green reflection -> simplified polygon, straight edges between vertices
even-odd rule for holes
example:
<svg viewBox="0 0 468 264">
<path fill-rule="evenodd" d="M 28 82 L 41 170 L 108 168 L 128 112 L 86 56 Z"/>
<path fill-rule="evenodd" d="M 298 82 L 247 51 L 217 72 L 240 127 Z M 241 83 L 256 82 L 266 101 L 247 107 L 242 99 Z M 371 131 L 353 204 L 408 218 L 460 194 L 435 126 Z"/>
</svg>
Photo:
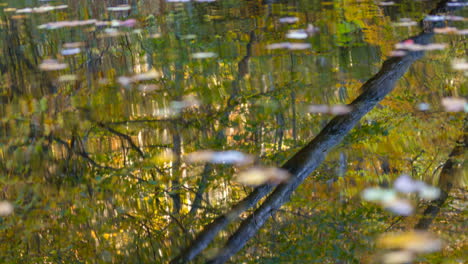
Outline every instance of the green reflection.
<svg viewBox="0 0 468 264">
<path fill-rule="evenodd" d="M 319 133 L 333 116 L 330 109 L 320 114 L 309 113 L 311 105 L 335 106 L 349 103 L 362 93 L 361 86 L 378 71 L 394 49 L 394 44 L 421 31 L 419 26 L 394 26 L 406 18 L 419 22 L 435 5 L 434 1 L 402 1 L 392 6 L 383 6 L 373 1 L 245 1 L 221 0 L 211 3 L 171 3 L 163 0 L 119 1 L 11 1 L 0 2 L 0 73 L 1 124 L 0 141 L 0 199 L 11 202 L 15 212 L 0 219 L 0 261 L 8 263 L 165 263 L 177 256 L 203 227 L 251 192 L 252 188 L 238 184 L 233 177 L 247 166 L 187 162 L 186 154 L 203 150 L 235 150 L 253 155 L 256 165 L 279 166 Z M 389 186 L 402 172 L 432 185 L 451 184 L 451 207 L 440 214 L 431 227 L 453 246 L 429 256 L 428 260 L 459 259 L 463 252 L 457 243 L 463 236 L 463 216 L 459 213 L 466 190 L 465 152 L 450 156 L 455 147 L 463 144 L 465 112 L 445 112 L 441 99 L 448 97 L 467 98 L 466 73 L 451 69 L 453 59 L 466 57 L 465 36 L 456 34 L 437 34 L 434 43 L 449 43 L 447 49 L 427 52 L 424 58 L 415 62 L 390 94 L 368 114 L 294 194 L 291 201 L 284 206 L 232 261 L 251 263 L 336 262 L 361 263 L 371 259 L 375 236 L 387 230 L 414 226 L 419 215 L 401 220 L 373 205 L 360 202 L 360 191 L 374 185 Z M 236 226 L 228 226 L 196 261 L 213 257 Z M 441 169 L 448 159 L 454 162 L 453 178 L 442 180 Z M 308 29 L 306 39 L 286 39 L 288 31 Z M 69 7 L 57 10 L 29 9 L 45 4 Z M 447 26 L 464 28 L 467 21 L 448 21 Z M 287 49 L 269 49 L 270 45 L 289 41 Z M 419 103 L 431 105 L 427 111 L 418 110 Z M 467 12 L 462 9 L 450 14 L 463 17 Z M 311 48 L 299 49 L 297 43 L 308 43 Z M 281 18 L 290 18 L 295 23 L 281 23 Z M 52 23 L 68 20 L 68 25 Z M 120 6 L 123 11 L 108 9 Z"/>
</svg>

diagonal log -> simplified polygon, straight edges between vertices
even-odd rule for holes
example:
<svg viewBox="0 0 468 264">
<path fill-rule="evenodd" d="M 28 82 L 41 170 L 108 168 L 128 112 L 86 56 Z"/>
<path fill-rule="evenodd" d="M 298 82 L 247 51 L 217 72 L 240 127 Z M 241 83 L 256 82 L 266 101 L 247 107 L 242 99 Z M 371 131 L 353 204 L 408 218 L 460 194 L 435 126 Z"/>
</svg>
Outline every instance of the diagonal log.
<svg viewBox="0 0 468 264">
<path fill-rule="evenodd" d="M 246 219 L 241 224 L 237 230 L 229 239 L 225 246 L 219 251 L 218 255 L 212 259 L 207 263 L 223 263 L 240 250 L 252 236 L 253 237 L 271 215 L 277 211 L 284 203 L 288 201 L 292 193 L 304 180 L 308 176 L 320 165 L 325 158 L 328 152 L 335 146 L 340 143 L 346 134 L 359 122 L 361 118 L 377 105 L 388 93 L 392 91 L 397 80 L 399 80 L 413 62 L 422 56 L 422 52 L 418 52 L 409 54 L 401 58 L 393 58 L 385 62 L 380 72 L 363 85 L 364 92 L 349 105 L 354 109 L 351 112 L 345 115 L 335 117 L 328 124 L 315 138 L 288 161 L 283 168 L 288 170 L 293 176 L 288 182 L 280 185 L 273 191 L 259 208 Z M 432 34 L 423 34 L 417 43 L 421 43 L 421 39 L 426 39 Z"/>
<path fill-rule="evenodd" d="M 423 52 L 413 53 L 401 58 L 393 58 L 385 62 L 381 71 L 377 74 L 362 87 L 364 91 L 351 105 L 353 110 L 346 115 L 338 116 L 331 120 L 322 132 L 281 167 L 287 170 L 294 176 L 288 183 L 279 185 L 275 191 L 253 215 L 244 221 L 249 223 L 261 219 L 266 220 L 265 213 L 269 216 L 272 210 L 275 210 L 287 200 L 277 198 L 289 196 L 292 191 L 309 175 L 321 164 L 329 150 L 338 144 L 344 137 L 359 121 L 368 112 L 392 90 L 396 82 L 406 71 L 411 64 L 422 55 Z M 232 218 L 236 218 L 239 214 L 252 207 L 261 199 L 269 193 L 274 187 L 273 185 L 263 185 L 254 189 L 252 193 L 237 204 L 227 213 L 215 219 L 211 224 L 207 225 L 194 241 L 178 258 L 174 259 L 172 263 L 183 263 L 191 260 L 210 243 L 214 236 L 228 224 Z M 257 226 L 261 222 L 256 222 Z"/>
<path fill-rule="evenodd" d="M 393 58 L 384 62 L 381 70 L 362 87 L 364 91 L 360 96 L 351 103 L 353 111 L 346 115 L 336 117 L 321 131 L 322 132 L 282 167 L 288 169 L 294 177 L 289 182 L 279 185 L 267 198 L 260 207 L 253 212 L 248 218 L 243 221 L 235 232 L 228 240 L 224 247 L 219 250 L 218 254 L 206 263 L 217 264 L 226 262 L 232 256 L 245 246 L 248 240 L 253 237 L 269 218 L 273 214 L 286 202 L 289 201 L 291 195 L 310 173 L 314 170 L 321 164 L 329 150 L 338 144 L 351 129 L 357 124 L 359 120 L 380 102 L 387 94 L 393 90 L 397 80 L 401 78 L 411 64 L 423 55 L 423 52 L 412 52 L 401 58 Z M 429 44 L 433 36 L 432 30 L 429 26 L 429 32 L 424 32 L 417 36 L 412 38 L 416 44 Z"/>
<path fill-rule="evenodd" d="M 389 59 L 383 63 L 382 69 L 362 86 L 363 93 L 350 104 L 352 111 L 345 115 L 335 117 L 328 124 L 314 139 L 284 164 L 282 168 L 287 170 L 294 176 L 286 183 L 276 186 L 265 184 L 256 188 L 246 197 L 234 206 L 226 213 L 218 217 L 201 231 L 190 245 L 183 250 L 178 256 L 171 261 L 172 264 L 185 263 L 194 259 L 201 251 L 205 249 L 218 233 L 223 229 L 233 220 L 238 218 L 239 214 L 253 207 L 265 196 L 275 189 L 255 212 L 242 222 L 239 228 L 229 239 L 226 244 L 213 259 L 209 260 L 208 263 L 223 263 L 242 248 L 249 239 L 255 235 L 269 217 L 282 205 L 289 200 L 292 193 L 322 162 L 330 150 L 342 141 L 345 135 L 358 123 L 361 118 L 371 110 L 394 88 L 396 83 L 406 72 L 415 61 L 423 56 L 425 52 L 410 52 L 403 57 Z M 412 38 L 417 44 L 428 44 L 432 41 L 434 23 L 424 24 L 424 32 Z M 431 15 L 447 11 L 445 0 L 440 2 L 436 8 L 430 12 Z"/>
</svg>

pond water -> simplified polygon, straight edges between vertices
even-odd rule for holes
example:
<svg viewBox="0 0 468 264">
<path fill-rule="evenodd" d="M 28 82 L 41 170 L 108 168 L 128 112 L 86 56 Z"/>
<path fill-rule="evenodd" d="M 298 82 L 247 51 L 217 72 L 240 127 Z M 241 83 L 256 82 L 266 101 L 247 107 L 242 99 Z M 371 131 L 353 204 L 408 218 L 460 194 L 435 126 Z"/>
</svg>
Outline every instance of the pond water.
<svg viewBox="0 0 468 264">
<path fill-rule="evenodd" d="M 398 255 L 432 263 L 463 263 L 467 173 L 465 160 L 467 140 L 467 3 L 462 1 L 391 1 L 349 0 L 333 1 L 231 0 L 201 1 L 137 0 L 88 0 L 60 1 L 4 0 L 0 2 L 0 114 L 0 261 L 8 263 L 165 263 L 181 255 L 202 229 L 214 231 L 214 238 L 180 259 L 221 263 L 232 256 L 231 263 L 354 263 L 375 262 L 390 238 L 379 238 L 382 233 L 411 230 L 414 226 L 437 233 L 443 243 L 429 255 L 420 256 L 418 251 L 397 251 Z M 418 195 L 402 192 L 388 204 L 362 194 L 386 196 L 380 192 L 399 188 L 395 180 L 405 186 L 425 186 Z M 280 197 L 277 207 L 268 208 L 265 219 L 255 208 L 276 198 L 260 199 L 283 185 L 294 194 Z M 243 234 L 237 224 L 247 225 L 251 213 L 262 228 Z M 261 195 L 237 211 L 228 210 L 254 191 Z M 247 244 L 224 244 L 235 231 Z M 207 225 L 225 214 L 218 231 Z M 430 243 L 432 239 L 407 234 L 407 238 Z"/>
</svg>

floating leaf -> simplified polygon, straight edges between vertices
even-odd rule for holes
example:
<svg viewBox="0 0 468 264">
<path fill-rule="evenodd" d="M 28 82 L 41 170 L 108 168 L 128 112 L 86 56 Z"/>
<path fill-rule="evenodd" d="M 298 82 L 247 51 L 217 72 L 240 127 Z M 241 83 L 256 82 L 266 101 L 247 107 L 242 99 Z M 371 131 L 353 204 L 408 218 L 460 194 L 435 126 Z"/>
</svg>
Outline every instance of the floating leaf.
<svg viewBox="0 0 468 264">
<path fill-rule="evenodd" d="M 321 104 L 322 105 L 310 105 L 308 109 L 308 112 L 313 113 L 320 113 L 336 115 L 343 115 L 349 113 L 352 109 L 350 106 L 346 105 L 334 105 L 330 106 Z"/>
<path fill-rule="evenodd" d="M 426 185 L 425 185 L 421 187 L 420 188 L 418 191 L 419 197 L 423 199 L 431 201 L 431 200 L 435 200 L 439 198 L 441 193 L 440 189 L 432 186 Z"/>
<path fill-rule="evenodd" d="M 80 48 L 72 48 L 68 49 L 63 49 L 61 52 L 62 55 L 65 56 L 69 56 L 78 54 L 82 51 L 81 50 Z"/>
<path fill-rule="evenodd" d="M 39 70 L 40 69 L 44 71 L 54 71 L 66 69 L 68 67 L 67 64 L 63 63 L 59 63 L 57 60 L 49 59 L 48 60 L 44 60 L 39 66 Z"/>
<path fill-rule="evenodd" d="M 311 48 L 311 44 L 307 43 L 290 43 L 289 47 L 288 48 L 288 49 L 293 50 L 302 50 Z"/>
<path fill-rule="evenodd" d="M 414 182 L 408 174 L 402 174 L 394 181 L 394 185 L 393 185 L 395 190 L 402 193 L 411 193 L 415 192 L 419 190 L 419 187 L 415 180 Z"/>
<path fill-rule="evenodd" d="M 417 105 L 417 109 L 420 111 L 426 111 L 430 110 L 430 105 L 427 103 L 420 103 Z"/>
<path fill-rule="evenodd" d="M 395 180 L 394 185 L 394 189 L 402 193 L 418 193 L 420 198 L 427 200 L 433 200 L 437 199 L 440 195 L 440 189 L 429 185 L 421 181 L 416 181 L 412 179 L 409 175 L 403 174 Z"/>
<path fill-rule="evenodd" d="M 70 74 L 66 75 L 63 75 L 59 76 L 58 80 L 59 82 L 63 82 L 76 81 L 77 80 L 77 76 L 74 74 Z"/>
<path fill-rule="evenodd" d="M 143 84 L 138 86 L 138 90 L 145 93 L 151 92 L 159 89 L 158 85 L 154 84 Z M 126 86 L 125 84 L 124 86 Z"/>
<path fill-rule="evenodd" d="M 389 252 L 382 255 L 382 259 L 383 263 L 388 264 L 390 264 L 411 263 L 416 256 L 413 252 L 405 250 L 399 250 L 397 251 Z"/>
<path fill-rule="evenodd" d="M 402 18 L 399 20 L 400 21 L 393 24 L 395 26 L 403 26 L 408 27 L 413 26 L 417 26 L 418 24 L 417 22 L 407 18 Z"/>
<path fill-rule="evenodd" d="M 444 16 L 434 15 L 427 15 L 424 19 L 424 21 L 429 21 L 433 22 L 444 21 L 445 19 L 445 17 Z"/>
<path fill-rule="evenodd" d="M 138 74 L 132 77 L 132 80 L 135 81 L 142 81 L 153 80 L 161 77 L 159 73 L 155 70 L 150 70 L 150 71 L 143 73 Z"/>
<path fill-rule="evenodd" d="M 384 6 L 390 6 L 395 5 L 395 2 L 393 1 L 383 1 L 381 2 L 377 5 Z"/>
<path fill-rule="evenodd" d="M 105 28 L 104 30 L 104 34 L 100 36 L 103 37 L 116 37 L 120 36 L 125 35 L 125 33 L 120 31 L 116 28 Z"/>
<path fill-rule="evenodd" d="M 468 71 L 468 62 L 464 59 L 456 59 L 452 61 L 452 67 L 455 71 L 456 70 Z"/>
<path fill-rule="evenodd" d="M 193 53 L 191 56 L 192 58 L 197 59 L 214 58 L 217 57 L 217 54 L 213 52 L 196 52 L 198 53 Z"/>
<path fill-rule="evenodd" d="M 394 57 L 401 57 L 406 55 L 407 53 L 405 51 L 399 50 L 394 50 L 396 51 L 391 51 L 391 54 L 390 52 L 389 56 Z"/>
<path fill-rule="evenodd" d="M 117 82 L 121 84 L 123 86 L 129 86 L 133 81 L 131 77 L 122 76 L 117 78 Z"/>
<path fill-rule="evenodd" d="M 312 25 L 313 24 L 308 24 L 307 28 L 305 30 L 310 36 L 314 35 L 314 34 L 319 32 L 320 30 L 319 28 Z"/>
<path fill-rule="evenodd" d="M 390 189 L 374 188 L 368 188 L 363 191 L 362 195 L 363 199 L 368 201 L 375 202 L 381 202 L 390 201 L 396 199 L 397 195 L 395 191 Z"/>
<path fill-rule="evenodd" d="M 290 177 L 289 172 L 285 170 L 273 167 L 266 168 L 258 167 L 253 168 L 249 169 L 238 174 L 235 178 L 236 181 L 244 185 L 257 186 L 266 183 L 279 184 L 287 181 Z"/>
<path fill-rule="evenodd" d="M 74 27 L 83 26 L 94 25 L 99 22 L 98 21 L 94 19 L 89 19 L 91 20 L 83 20 L 65 21 L 61 21 L 51 22 L 44 24 L 38 26 L 39 29 L 55 29 L 67 27 Z"/>
<path fill-rule="evenodd" d="M 464 2 L 448 2 L 446 5 L 449 7 L 461 7 L 468 6 L 468 3 Z"/>
<path fill-rule="evenodd" d="M 6 201 L 0 201 L 0 217 L 4 217 L 12 214 L 14 210 L 14 208 L 12 204 L 10 202 Z"/>
<path fill-rule="evenodd" d="M 414 210 L 413 206 L 412 206 L 408 200 L 404 199 L 400 199 L 396 198 L 398 199 L 389 200 L 384 202 L 383 204 L 385 208 L 393 213 L 404 216 L 408 216 L 412 214 Z"/>
<path fill-rule="evenodd" d="M 447 48 L 447 44 L 441 43 L 436 43 L 424 45 L 415 43 L 414 41 L 410 39 L 403 42 L 397 43 L 395 46 L 396 49 L 400 49 L 414 51 L 421 51 L 440 50 Z"/>
<path fill-rule="evenodd" d="M 59 5 L 57 6 L 45 5 L 43 6 L 30 8 L 18 9 L 17 8 L 16 13 L 43 13 L 52 11 L 57 10 L 65 9 L 68 8 L 68 5 Z"/>
<path fill-rule="evenodd" d="M 445 111 L 450 112 L 459 112 L 466 111 L 467 105 L 468 103 L 466 99 L 464 98 L 451 97 L 447 97 L 442 99 L 442 104 L 445 109 Z"/>
<path fill-rule="evenodd" d="M 458 29 L 453 27 L 445 27 L 443 28 L 436 28 L 434 29 L 434 33 L 445 34 L 454 34 L 458 33 Z"/>
<path fill-rule="evenodd" d="M 286 34 L 286 38 L 293 39 L 306 39 L 308 37 L 308 33 L 304 29 L 300 29 L 298 30 L 291 30 Z"/>
<path fill-rule="evenodd" d="M 425 253 L 439 251 L 442 246 L 442 241 L 435 236 L 428 232 L 422 231 L 411 231 L 407 232 L 389 233 L 383 235 L 377 239 L 377 246 L 381 248 L 388 249 L 402 249 L 417 253 Z"/>
<path fill-rule="evenodd" d="M 63 48 L 68 49 L 79 48 L 85 45 L 85 43 L 83 42 L 68 42 L 70 43 L 65 43 L 63 44 Z"/>
<path fill-rule="evenodd" d="M 192 40 L 197 38 L 197 35 L 193 34 L 189 34 L 181 36 L 181 39 L 186 40 Z"/>
<path fill-rule="evenodd" d="M 157 79 L 161 77 L 161 74 L 156 71 L 154 69 L 147 72 L 142 73 L 129 77 L 125 76 L 121 76 L 117 78 L 117 80 L 120 84 L 124 86 L 128 86 L 133 83 L 135 82 L 146 81 Z"/>
<path fill-rule="evenodd" d="M 290 24 L 295 23 L 299 21 L 299 18 L 295 17 L 283 17 L 279 19 L 279 22 L 282 23 L 288 23 Z"/>
<path fill-rule="evenodd" d="M 288 42 L 280 42 L 282 43 L 277 43 L 269 44 L 267 47 L 267 49 L 285 49 L 289 48 L 290 43 Z"/>
<path fill-rule="evenodd" d="M 117 26 L 126 27 L 134 27 L 136 25 L 137 21 L 136 19 L 129 19 L 122 21 L 118 21 L 118 22 Z"/>
<path fill-rule="evenodd" d="M 300 50 L 307 49 L 311 47 L 311 44 L 309 43 L 300 43 L 283 42 L 279 43 L 275 43 L 267 45 L 267 49 L 283 49 L 296 50 Z"/>
<path fill-rule="evenodd" d="M 119 6 L 112 7 L 108 7 L 107 10 L 113 12 L 127 11 L 131 10 L 131 6 L 129 5 L 117 5 Z"/>
<path fill-rule="evenodd" d="M 254 158 L 250 155 L 245 154 L 241 152 L 232 150 L 228 151 L 222 151 L 218 152 L 209 150 L 202 150 L 204 151 L 199 151 L 188 154 L 186 157 L 187 162 L 194 163 L 205 162 L 209 162 L 217 164 L 234 164 L 243 165 L 251 163 L 254 161 Z"/>
</svg>

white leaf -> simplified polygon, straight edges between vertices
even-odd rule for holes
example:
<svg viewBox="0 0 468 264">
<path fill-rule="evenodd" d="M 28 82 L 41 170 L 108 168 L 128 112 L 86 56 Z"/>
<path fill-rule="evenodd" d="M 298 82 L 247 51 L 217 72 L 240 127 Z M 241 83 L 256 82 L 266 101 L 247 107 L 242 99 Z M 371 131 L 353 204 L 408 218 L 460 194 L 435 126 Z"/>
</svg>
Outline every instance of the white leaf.
<svg viewBox="0 0 468 264">
<path fill-rule="evenodd" d="M 0 201 L 0 217 L 4 217 L 9 215 L 13 213 L 14 209 L 13 205 L 9 202 L 7 201 Z"/>
</svg>

